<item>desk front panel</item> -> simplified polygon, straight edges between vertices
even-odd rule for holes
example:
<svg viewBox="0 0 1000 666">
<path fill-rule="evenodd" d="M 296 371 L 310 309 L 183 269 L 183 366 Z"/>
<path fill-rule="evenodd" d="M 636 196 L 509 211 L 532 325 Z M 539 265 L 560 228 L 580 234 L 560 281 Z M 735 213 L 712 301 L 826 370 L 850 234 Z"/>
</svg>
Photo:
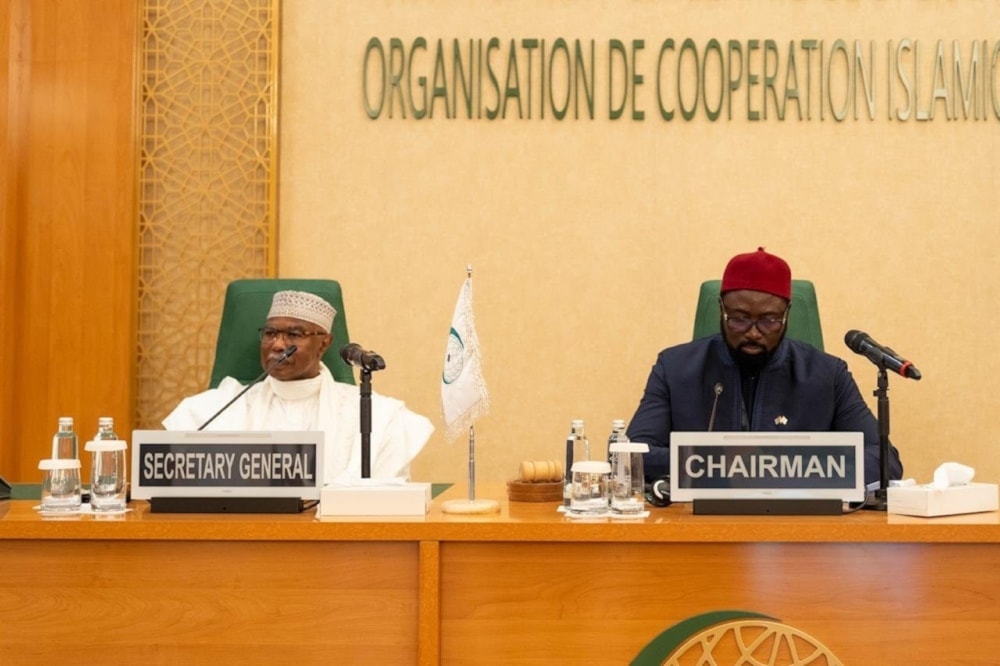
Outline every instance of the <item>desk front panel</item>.
<svg viewBox="0 0 1000 666">
<path fill-rule="evenodd" d="M 417 655 L 418 543 L 400 542 L 80 541 L 17 540 L 4 542 L 0 570 L 0 663 L 9 666 L 49 663 L 174 664 L 219 666 L 223 664 L 413 664 Z"/>
<path fill-rule="evenodd" d="M 765 614 L 817 640 L 846 664 L 1000 663 L 1000 546 L 992 544 L 856 543 L 454 543 L 441 545 L 441 664 L 549 664 L 566 663 L 626 664 L 667 627 L 701 614 L 729 609 Z"/>
<path fill-rule="evenodd" d="M 438 499 L 426 517 L 315 519 L 315 515 L 244 515 L 150 514 L 144 502 L 133 502 L 130 512 L 113 520 L 82 516 L 67 520 L 40 518 L 30 501 L 0 501 L 0 664 L 38 664 L 71 655 L 90 662 L 103 646 L 125 657 L 116 663 L 171 664 L 393 664 L 626 663 L 666 628 L 703 613 L 731 610 L 761 613 L 814 638 L 847 664 L 1000 663 L 1000 512 L 926 520 L 865 511 L 843 516 L 694 516 L 686 504 L 654 510 L 643 521 L 571 521 L 549 504 L 500 503 L 500 513 L 487 515 L 444 514 Z"/>
</svg>

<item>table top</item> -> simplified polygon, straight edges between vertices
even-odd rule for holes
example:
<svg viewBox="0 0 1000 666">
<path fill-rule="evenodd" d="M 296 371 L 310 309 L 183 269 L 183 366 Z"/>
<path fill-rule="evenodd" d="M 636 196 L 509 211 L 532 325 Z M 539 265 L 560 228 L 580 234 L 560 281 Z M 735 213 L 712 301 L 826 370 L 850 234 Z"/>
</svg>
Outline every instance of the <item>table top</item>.
<svg viewBox="0 0 1000 666">
<path fill-rule="evenodd" d="M 772 515 L 737 516 L 693 514 L 691 503 L 677 503 L 665 508 L 650 507 L 646 517 L 629 519 L 610 518 L 574 519 L 561 514 L 558 502 L 508 502 L 503 484 L 477 486 L 477 499 L 492 499 L 500 506 L 497 512 L 481 514 L 450 513 L 444 510 L 445 503 L 468 499 L 467 487 L 458 483 L 435 498 L 426 516 L 318 517 L 315 508 L 298 514 L 171 514 L 150 512 L 148 503 L 134 500 L 125 514 L 102 516 L 87 513 L 55 517 L 43 516 L 36 510 L 37 500 L 0 500 L 0 540 L 35 539 L 71 540 L 314 541 L 422 541 L 661 542 L 895 542 L 1000 543 L 1000 511 L 932 518 L 912 517 L 867 510 L 832 516 L 794 516 Z"/>
</svg>

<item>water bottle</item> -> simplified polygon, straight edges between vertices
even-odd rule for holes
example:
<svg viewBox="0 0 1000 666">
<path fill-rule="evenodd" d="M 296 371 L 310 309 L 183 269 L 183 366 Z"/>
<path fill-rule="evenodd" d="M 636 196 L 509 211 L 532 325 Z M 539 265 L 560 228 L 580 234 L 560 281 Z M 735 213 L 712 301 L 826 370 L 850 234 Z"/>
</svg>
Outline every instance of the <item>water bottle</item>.
<svg viewBox="0 0 1000 666">
<path fill-rule="evenodd" d="M 114 421 L 112 417 L 98 417 L 98 429 L 92 440 L 85 445 L 85 449 L 92 453 L 90 478 L 91 482 L 89 500 L 92 510 L 99 513 L 124 511 L 126 500 L 126 442 L 119 441 L 114 429 Z"/>
<path fill-rule="evenodd" d="M 72 417 L 59 417 L 58 422 L 58 430 L 53 437 L 51 458 L 56 459 L 79 459 L 78 439 L 74 429 L 74 422 Z"/>
<path fill-rule="evenodd" d="M 590 454 L 589 441 L 585 433 L 583 420 L 575 419 L 571 422 L 571 429 L 566 442 L 566 456 L 564 474 L 564 506 L 568 508 L 571 502 L 572 476 L 572 467 L 575 462 L 590 460 Z"/>
<path fill-rule="evenodd" d="M 612 422 L 612 428 L 608 440 L 607 459 L 610 463 L 612 458 L 611 453 L 611 445 L 618 442 L 628 442 L 629 440 L 625 432 L 626 428 L 624 419 L 614 419 Z"/>
<path fill-rule="evenodd" d="M 117 440 L 118 438 L 114 430 L 114 422 L 113 417 L 99 417 L 98 422 L 98 430 L 92 441 L 109 440 Z"/>
</svg>

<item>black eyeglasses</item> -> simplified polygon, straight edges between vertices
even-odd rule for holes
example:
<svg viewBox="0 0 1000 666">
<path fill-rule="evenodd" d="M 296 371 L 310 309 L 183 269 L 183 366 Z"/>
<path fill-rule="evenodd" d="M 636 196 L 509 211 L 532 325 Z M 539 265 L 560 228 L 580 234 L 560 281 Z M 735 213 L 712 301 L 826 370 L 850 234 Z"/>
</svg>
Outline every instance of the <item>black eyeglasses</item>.
<svg viewBox="0 0 1000 666">
<path fill-rule="evenodd" d="M 723 319 L 727 327 L 731 332 L 740 334 L 748 332 L 755 325 L 762 335 L 769 335 L 778 332 L 785 326 L 788 314 L 788 307 L 779 319 L 769 314 L 758 318 L 753 318 L 741 315 L 731 316 L 726 313 L 725 307 L 720 299 L 720 304 L 723 314 Z"/>
<path fill-rule="evenodd" d="M 279 329 L 271 327 L 258 328 L 259 337 L 262 343 L 272 344 L 280 335 L 287 342 L 293 344 L 299 344 L 306 336 L 327 335 L 322 331 L 306 331 L 298 329 Z"/>
</svg>

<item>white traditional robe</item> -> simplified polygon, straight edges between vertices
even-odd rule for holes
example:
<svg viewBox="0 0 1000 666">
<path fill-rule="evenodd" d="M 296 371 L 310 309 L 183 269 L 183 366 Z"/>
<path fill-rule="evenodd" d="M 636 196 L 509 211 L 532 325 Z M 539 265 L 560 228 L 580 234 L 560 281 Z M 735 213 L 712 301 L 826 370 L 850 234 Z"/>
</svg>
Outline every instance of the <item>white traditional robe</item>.
<svg viewBox="0 0 1000 666">
<path fill-rule="evenodd" d="M 294 381 L 279 381 L 269 376 L 251 389 L 207 426 L 206 431 L 251 431 L 262 430 L 285 431 L 322 430 L 325 434 L 323 484 L 343 479 L 361 478 L 360 391 L 357 386 L 336 382 L 326 366 L 322 364 L 318 377 Z M 372 414 L 370 471 L 372 478 L 409 478 L 409 464 L 425 445 L 434 429 L 429 419 L 408 410 L 402 401 L 373 393 L 371 397 Z M 162 422 L 167 430 L 195 431 L 246 386 L 227 376 L 218 387 L 184 399 Z"/>
</svg>

